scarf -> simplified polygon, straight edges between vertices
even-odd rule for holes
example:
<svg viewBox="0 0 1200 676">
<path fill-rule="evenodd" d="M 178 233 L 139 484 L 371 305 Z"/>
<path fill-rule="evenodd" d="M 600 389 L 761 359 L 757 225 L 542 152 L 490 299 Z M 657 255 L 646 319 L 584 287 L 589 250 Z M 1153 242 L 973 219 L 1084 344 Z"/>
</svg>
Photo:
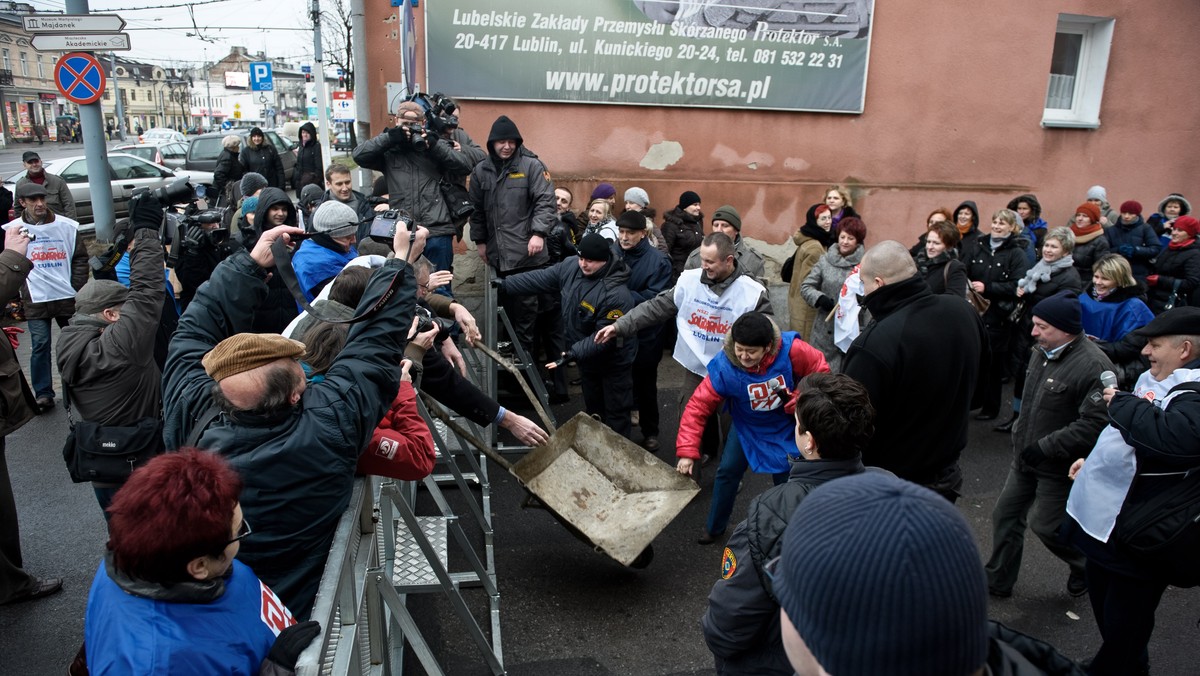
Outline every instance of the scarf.
<svg viewBox="0 0 1200 676">
<path fill-rule="evenodd" d="M 1171 242 L 1168 244 L 1168 248 L 1172 250 L 1177 250 L 1186 248 L 1190 246 L 1196 242 L 1196 238 L 1192 238 L 1179 243 Z"/>
<path fill-rule="evenodd" d="M 965 225 L 961 225 L 956 222 L 955 224 L 958 230 L 959 230 L 960 236 L 964 236 L 968 234 L 971 230 L 973 226 L 973 223 L 969 223 Z"/>
<path fill-rule="evenodd" d="M 830 231 L 826 231 L 814 223 L 812 224 L 807 223 L 800 228 L 800 232 L 808 237 L 813 239 L 820 243 L 823 249 L 826 249 L 834 243 L 834 235 L 832 227 Z"/>
<path fill-rule="evenodd" d="M 915 259 L 920 274 L 923 278 L 927 276 L 931 267 L 941 264 L 947 264 L 953 259 L 957 258 L 957 251 L 954 249 L 948 249 L 931 259 L 924 250 L 918 252 Z"/>
<path fill-rule="evenodd" d="M 1049 281 L 1055 272 L 1073 267 L 1074 262 L 1072 256 L 1069 254 L 1049 264 L 1043 259 L 1039 260 L 1018 283 L 1018 288 L 1023 288 L 1027 294 L 1036 291 L 1039 283 Z"/>
<path fill-rule="evenodd" d="M 1094 239 L 1098 236 L 1103 233 L 1103 228 L 1100 223 L 1092 223 L 1085 228 L 1081 228 L 1073 222 L 1070 228 L 1076 237 L 1076 244 L 1085 243 Z"/>
<path fill-rule="evenodd" d="M 1007 235 L 999 238 L 994 235 L 990 235 L 990 242 L 991 250 L 995 251 L 1007 241 L 1011 235 Z"/>
</svg>

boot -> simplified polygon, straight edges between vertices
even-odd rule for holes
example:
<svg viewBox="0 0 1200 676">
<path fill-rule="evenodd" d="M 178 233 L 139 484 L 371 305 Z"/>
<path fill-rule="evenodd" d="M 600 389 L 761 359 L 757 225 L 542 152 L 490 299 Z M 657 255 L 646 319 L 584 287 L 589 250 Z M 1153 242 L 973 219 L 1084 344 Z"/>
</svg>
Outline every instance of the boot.
<svg viewBox="0 0 1200 676">
<path fill-rule="evenodd" d="M 1011 433 L 1019 416 L 1019 412 L 1014 412 L 1010 419 L 1007 421 L 993 427 L 994 431 L 1005 433 Z"/>
</svg>

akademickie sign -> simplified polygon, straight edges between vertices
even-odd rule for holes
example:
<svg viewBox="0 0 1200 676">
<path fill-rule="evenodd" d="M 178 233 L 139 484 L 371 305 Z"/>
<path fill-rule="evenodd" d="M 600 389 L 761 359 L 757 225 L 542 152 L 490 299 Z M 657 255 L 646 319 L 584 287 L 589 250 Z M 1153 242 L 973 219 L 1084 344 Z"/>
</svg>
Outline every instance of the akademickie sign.
<svg viewBox="0 0 1200 676">
<path fill-rule="evenodd" d="M 548 3 L 537 0 L 513 0 L 500 4 L 482 0 L 461 0 L 453 3 L 425 2 L 427 89 L 465 98 L 772 109 L 859 113 L 863 111 L 874 0 L 823 1 L 755 0 L 601 0 Z"/>
</svg>

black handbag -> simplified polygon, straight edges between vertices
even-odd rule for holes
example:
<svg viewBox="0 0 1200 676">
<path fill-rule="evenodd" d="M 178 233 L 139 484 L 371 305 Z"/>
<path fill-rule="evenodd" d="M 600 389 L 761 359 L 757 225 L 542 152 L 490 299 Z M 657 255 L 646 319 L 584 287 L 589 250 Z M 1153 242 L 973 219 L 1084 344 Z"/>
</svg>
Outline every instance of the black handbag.
<svg viewBox="0 0 1200 676">
<path fill-rule="evenodd" d="M 74 423 L 63 449 L 63 457 L 72 480 L 77 483 L 86 482 L 123 483 L 135 469 L 165 450 L 162 418 L 142 418 L 133 426 L 102 426 L 94 422 L 82 421 Z"/>
<path fill-rule="evenodd" d="M 794 272 L 795 258 L 796 254 L 790 257 L 782 264 L 780 272 L 782 281 L 786 283 L 790 283 Z"/>
<path fill-rule="evenodd" d="M 467 218 L 473 213 L 474 209 L 467 190 L 462 186 L 443 178 L 438 184 L 448 209 L 451 221 L 456 222 Z"/>
</svg>

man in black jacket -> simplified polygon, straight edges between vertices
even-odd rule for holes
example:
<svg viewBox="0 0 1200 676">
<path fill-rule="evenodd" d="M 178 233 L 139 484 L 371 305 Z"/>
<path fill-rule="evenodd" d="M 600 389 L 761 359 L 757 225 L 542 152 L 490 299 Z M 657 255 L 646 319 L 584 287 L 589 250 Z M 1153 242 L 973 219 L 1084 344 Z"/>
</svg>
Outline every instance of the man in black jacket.
<svg viewBox="0 0 1200 676">
<path fill-rule="evenodd" d="M 863 304 L 874 319 L 848 349 L 842 371 L 866 386 L 876 410 L 876 435 L 863 454 L 864 464 L 886 468 L 901 477 L 935 490 L 951 501 L 957 500 L 963 479 L 957 461 L 966 444 L 969 407 L 979 370 L 980 358 L 986 339 L 981 321 L 965 299 L 931 292 L 905 247 L 896 241 L 885 241 L 866 251 L 859 270 L 866 295 Z M 939 402 L 933 407 L 921 393 L 935 393 Z"/>
<path fill-rule="evenodd" d="M 254 172 L 260 174 L 267 179 L 269 186 L 284 190 L 286 186 L 283 166 L 277 152 L 271 143 L 266 140 L 264 133 L 259 127 L 253 127 L 250 132 L 248 142 L 241 150 L 239 154 L 239 161 L 245 172 Z"/>
<path fill-rule="evenodd" d="M 129 289 L 115 281 L 92 279 L 76 294 L 75 315 L 62 331 L 57 346 L 57 361 L 71 418 L 105 426 L 132 427 L 149 420 L 153 426 L 158 451 L 163 450 L 159 422 L 161 415 L 161 373 L 154 359 L 154 350 L 163 300 L 163 247 L 158 233 L 163 211 L 156 199 L 138 199 L 130 219 L 134 234 L 130 254 Z M 106 509 L 122 482 L 92 482 L 101 511 L 108 517 Z"/>
<path fill-rule="evenodd" d="M 373 274 L 357 310 L 362 313 L 388 297 L 377 313 L 352 327 L 345 346 L 320 383 L 307 387 L 298 360 L 304 346 L 275 334 L 251 334 L 255 313 L 268 296 L 267 276 L 274 265 L 272 242 L 303 231 L 287 225 L 264 231 L 251 252 L 239 252 L 221 263 L 180 320 L 164 373 L 165 442 L 169 450 L 191 445 L 221 453 L 239 471 L 245 484 L 240 501 L 247 520 L 254 525 L 254 532 L 243 540 L 239 557 L 286 602 L 297 618 L 307 617 L 311 609 L 337 522 L 348 503 L 357 459 L 399 390 L 401 360 L 413 316 L 416 282 L 406 258 L 410 254 L 409 232 L 399 226 L 393 243 L 397 256 Z M 417 230 L 410 253 L 417 256 L 424 244 L 424 231 Z"/>
<path fill-rule="evenodd" d="M 593 336 L 600 329 L 613 323 L 633 307 L 632 297 L 625 285 L 630 273 L 624 262 L 614 257 L 608 240 L 597 234 L 589 234 L 579 243 L 579 257 L 571 257 L 554 266 L 504 277 L 496 282 L 502 291 L 513 296 L 524 296 L 541 293 L 560 293 L 564 331 L 568 348 L 561 358 L 546 367 L 552 369 L 560 368 L 566 361 L 577 360 L 581 371 L 583 393 L 587 412 L 597 416 L 613 430 L 627 438 L 630 433 L 630 411 L 632 404 L 632 386 L 631 367 L 636 351 L 624 345 L 621 339 L 603 344 L 594 342 Z"/>
</svg>

